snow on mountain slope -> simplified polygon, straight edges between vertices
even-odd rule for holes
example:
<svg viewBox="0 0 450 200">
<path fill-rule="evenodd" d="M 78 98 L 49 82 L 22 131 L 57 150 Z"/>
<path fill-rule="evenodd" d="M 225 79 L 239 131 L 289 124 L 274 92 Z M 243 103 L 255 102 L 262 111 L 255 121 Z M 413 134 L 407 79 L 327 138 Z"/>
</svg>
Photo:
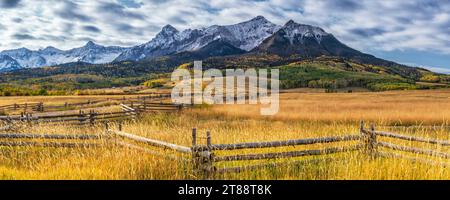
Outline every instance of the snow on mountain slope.
<svg viewBox="0 0 450 200">
<path fill-rule="evenodd" d="M 283 30 L 286 34 L 286 38 L 288 38 L 292 45 L 294 43 L 294 39 L 296 38 L 300 38 L 300 40 L 302 40 L 306 38 L 314 38 L 319 44 L 321 41 L 323 36 L 327 36 L 331 34 L 326 33 L 323 29 L 314 26 L 295 23 L 293 20 L 289 20 L 282 28 Z"/>
<path fill-rule="evenodd" d="M 134 47 L 122 53 L 116 60 L 117 61 L 131 60 L 135 61 L 140 60 L 146 57 L 155 57 L 173 54 L 185 51 L 194 51 L 199 49 L 218 39 L 225 41 L 243 50 L 248 51 L 259 45 L 262 41 L 270 36 L 278 30 L 280 26 L 274 24 L 261 16 L 259 16 L 248 21 L 237 24 L 225 26 L 220 26 L 216 25 L 200 29 L 188 29 L 180 32 L 170 25 L 165 26 L 157 36 L 148 43 Z"/>
<path fill-rule="evenodd" d="M 7 50 L 0 52 L 0 56 L 8 56 L 13 59 L 19 64 L 19 68 L 31 68 L 38 67 L 55 65 L 73 62 L 83 62 L 95 64 L 98 64 L 111 62 L 125 50 L 128 48 L 118 47 L 113 46 L 111 47 L 106 47 L 96 44 L 90 41 L 82 47 L 76 48 L 70 50 L 64 51 L 50 46 L 46 48 L 37 51 L 33 51 L 25 48 L 16 49 L 12 50 Z M 0 58 L 0 63 L 8 62 L 8 57 L 2 57 L 3 59 Z M 0 69 L 6 67 L 0 64 Z"/>
<path fill-rule="evenodd" d="M 90 41 L 84 46 L 65 51 L 50 46 L 44 49 L 34 51 L 24 48 L 12 50 L 7 50 L 0 52 L 0 55 L 4 55 L 8 56 L 17 62 L 21 68 L 28 68 L 57 65 L 73 62 L 83 62 L 95 64 L 109 63 L 115 61 L 138 61 L 147 58 L 155 58 L 163 56 L 172 55 L 183 52 L 194 52 L 199 50 L 215 41 L 219 40 L 224 44 L 228 44 L 245 51 L 260 51 L 270 50 L 276 52 L 283 52 L 287 53 L 298 52 L 308 49 L 315 50 L 309 54 L 318 54 L 327 53 L 331 51 L 339 51 L 341 50 L 333 47 L 340 47 L 339 42 L 335 40 L 333 36 L 327 33 L 321 28 L 302 24 L 298 24 L 291 20 L 283 26 L 275 25 L 260 15 L 252 19 L 236 24 L 223 26 L 217 25 L 199 29 L 187 29 L 183 31 L 179 31 L 171 25 L 164 26 L 160 32 L 149 42 L 129 48 L 117 47 L 107 47 L 96 44 Z M 263 42 L 269 39 L 274 42 L 283 40 L 288 44 L 289 49 L 285 49 L 282 45 L 272 45 L 272 43 Z M 0 59 L 0 63 L 14 63 L 7 57 L 2 57 L 5 59 Z M 346 51 L 341 51 L 346 54 L 353 54 L 356 52 Z M 326 46 L 320 45 L 324 41 Z M 282 40 L 275 40 L 277 38 Z"/>
<path fill-rule="evenodd" d="M 235 25 L 225 26 L 235 38 L 239 40 L 240 45 L 238 47 L 244 50 L 249 51 L 261 44 L 263 40 L 267 38 L 279 30 L 280 26 L 274 24 L 269 21 L 261 16 L 257 16 L 257 17 L 249 21 L 241 23 Z"/>
<path fill-rule="evenodd" d="M 17 61 L 20 65 L 21 67 L 26 68 L 30 68 L 32 67 L 45 65 L 46 61 L 40 54 L 34 51 L 32 51 L 26 48 L 18 48 L 20 49 L 8 50 L 7 50 L 0 52 L 0 55 L 6 55 L 12 58 Z"/>
<path fill-rule="evenodd" d="M 9 56 L 7 55 L 0 55 L 0 72 L 5 71 L 7 71 L 19 69 L 21 68 L 20 64 L 15 60 Z"/>
</svg>

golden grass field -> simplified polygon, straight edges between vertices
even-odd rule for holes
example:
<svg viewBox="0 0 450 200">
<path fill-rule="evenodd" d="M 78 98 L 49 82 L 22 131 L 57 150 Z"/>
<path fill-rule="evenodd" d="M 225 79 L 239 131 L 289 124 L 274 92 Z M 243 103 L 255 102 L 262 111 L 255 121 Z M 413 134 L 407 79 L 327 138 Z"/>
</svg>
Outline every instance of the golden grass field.
<svg viewBox="0 0 450 200">
<path fill-rule="evenodd" d="M 259 115 L 259 105 L 217 105 L 185 110 L 181 113 L 166 114 L 162 113 L 147 114 L 135 122 L 126 122 L 123 128 L 125 132 L 187 146 L 191 145 L 191 127 L 197 127 L 199 136 L 204 137 L 207 130 L 211 131 L 212 143 L 219 144 L 268 141 L 354 134 L 359 134 L 359 120 L 376 124 L 376 129 L 409 135 L 445 140 L 449 140 L 450 130 L 446 127 L 450 121 L 450 90 L 425 90 L 423 91 L 397 91 L 374 93 L 369 92 L 357 93 L 283 93 L 280 97 L 281 103 L 278 115 L 267 117 Z M 102 148 L 90 149 L 59 149 L 28 147 L 0 147 L 0 179 L 185 179 L 197 179 L 188 163 L 181 161 L 172 161 L 126 148 L 106 146 Z M 450 179 L 450 169 L 440 166 L 423 164 L 395 158 L 371 158 L 359 152 L 322 156 L 318 161 L 228 174 L 214 177 L 218 179 L 318 179 L 324 180 L 361 179 Z M 26 133 L 104 133 L 103 124 L 93 127 L 37 126 L 25 127 L 19 131 Z M 0 98 L 0 105 L 8 104 L 12 102 L 30 102 L 41 101 L 57 103 L 102 97 L 80 96 L 82 97 L 16 97 Z M 228 152 L 217 152 L 217 155 L 240 153 L 257 153 L 292 150 L 313 149 L 335 146 L 342 146 L 351 142 L 342 142 L 335 144 L 319 144 L 304 146 L 250 150 L 236 150 Z M 273 162 L 279 162 L 310 159 L 311 157 L 262 161 L 243 161 L 228 163 L 219 163 L 217 167 Z M 403 142 L 392 139 L 383 139 L 401 144 L 438 150 L 444 152 L 449 152 L 448 148 L 414 142 Z M 414 128 L 397 128 L 385 127 L 392 125 L 418 125 Z M 442 159 L 430 158 L 436 161 L 449 162 Z M 203 137 L 198 143 L 205 143 Z M 429 128 L 430 125 L 443 127 Z M 166 154 L 173 153 L 167 150 Z"/>
</svg>

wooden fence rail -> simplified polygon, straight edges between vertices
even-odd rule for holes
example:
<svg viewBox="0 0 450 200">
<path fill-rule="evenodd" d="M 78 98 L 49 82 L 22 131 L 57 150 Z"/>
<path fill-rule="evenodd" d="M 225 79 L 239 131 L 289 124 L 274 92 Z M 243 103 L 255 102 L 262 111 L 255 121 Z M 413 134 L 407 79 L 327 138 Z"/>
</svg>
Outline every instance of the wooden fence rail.
<svg viewBox="0 0 450 200">
<path fill-rule="evenodd" d="M 233 167 L 225 167 L 217 169 L 216 163 L 256 160 L 268 160 L 279 159 L 285 162 L 287 158 L 310 156 L 322 156 L 332 154 L 360 151 L 374 157 L 379 156 L 393 158 L 400 158 L 410 160 L 415 162 L 436 163 L 446 167 L 448 163 L 441 163 L 436 161 L 418 157 L 412 157 L 407 155 L 394 153 L 398 151 L 441 158 L 450 159 L 450 154 L 439 152 L 432 150 L 409 147 L 383 141 L 380 141 L 381 137 L 393 138 L 406 141 L 421 142 L 448 146 L 449 142 L 438 140 L 421 138 L 379 131 L 375 131 L 375 127 L 372 124 L 369 129 L 365 129 L 363 121 L 360 128 L 360 135 L 349 135 L 279 141 L 262 142 L 229 144 L 212 144 L 212 136 L 210 131 L 206 131 L 206 145 L 197 144 L 197 128 L 192 128 L 192 146 L 188 147 L 159 140 L 152 139 L 128 133 L 122 131 L 122 125 L 119 123 L 119 130 L 112 130 L 106 122 L 106 132 L 100 135 L 90 134 L 75 134 L 71 135 L 61 134 L 36 134 L 10 133 L 0 134 L 0 139 L 9 139 L 6 141 L 0 141 L 0 146 L 6 146 L 10 147 L 19 146 L 58 147 L 70 148 L 81 147 L 89 148 L 101 146 L 103 143 L 51 142 L 19 141 L 8 141 L 18 139 L 56 139 L 79 140 L 97 140 L 105 137 L 111 143 L 123 147 L 137 150 L 154 155 L 159 156 L 173 160 L 180 160 L 187 161 L 183 155 L 190 155 L 193 169 L 197 176 L 206 179 L 211 179 L 217 174 L 232 172 L 238 172 L 270 166 L 278 166 L 283 162 L 271 163 L 265 163 L 254 165 L 248 165 Z M 312 149 L 282 152 L 258 153 L 239 154 L 220 156 L 216 156 L 215 151 L 231 151 L 241 149 L 272 148 L 305 145 L 331 143 L 335 144 L 341 142 L 353 142 L 343 144 L 338 147 L 325 147 L 321 149 Z M 131 112 L 134 108 L 124 105 L 123 108 Z M 174 154 L 168 154 L 162 151 L 157 150 L 172 150 Z M 381 148 L 393 150 L 394 152 L 389 152 L 381 151 Z M 154 150 L 143 147 L 145 145 L 150 145 Z M 132 143 L 141 143 L 141 147 Z M 308 161 L 294 161 L 300 163 Z M 321 161 L 329 158 L 320 158 Z"/>
<path fill-rule="evenodd" d="M 144 143 L 152 146 L 159 147 L 166 149 L 170 149 L 183 153 L 192 153 L 191 148 L 183 146 L 165 142 L 157 140 L 150 139 L 140 136 L 135 135 L 120 131 L 116 131 L 110 130 L 108 131 L 110 132 L 121 137 L 129 139 L 135 141 Z"/>
<path fill-rule="evenodd" d="M 383 147 L 385 147 L 391 149 L 396 150 L 413 153 L 439 157 L 448 159 L 449 157 L 450 159 L 450 154 L 445 153 L 441 152 L 437 152 L 432 150 L 426 150 L 418 148 L 407 147 L 385 142 L 377 142 L 376 145 Z"/>
<path fill-rule="evenodd" d="M 81 111 L 77 114 L 50 115 L 46 116 L 34 116 L 31 114 L 22 115 L 18 116 L 14 116 L 0 117 L 0 121 L 4 121 L 8 123 L 16 122 L 49 123 L 61 123 L 68 124 L 83 125 L 88 124 L 92 125 L 98 122 L 110 121 L 111 120 L 131 118 L 135 118 L 137 114 L 135 111 L 131 111 L 111 112 L 103 113 L 99 113 L 92 111 L 85 113 Z"/>
<path fill-rule="evenodd" d="M 21 141 L 15 142 L 17 141 L 12 142 L 8 141 L 9 142 L 0 142 L 0 146 L 12 147 L 16 147 L 20 146 L 22 147 L 26 146 L 31 147 L 47 147 L 62 148 L 60 147 L 67 148 L 86 148 L 99 147 L 100 145 L 101 144 L 93 143 L 76 143 L 56 142 L 25 142 Z"/>
<path fill-rule="evenodd" d="M 213 150 L 236 150 L 240 149 L 259 148 L 266 148 L 281 147 L 290 146 L 305 145 L 321 143 L 330 143 L 337 142 L 352 141 L 359 140 L 363 137 L 359 135 L 347 135 L 345 136 L 338 136 L 318 138 L 312 138 L 295 140 L 277 141 L 266 142 L 250 143 L 227 144 L 214 144 L 208 147 L 206 146 L 196 146 L 197 150 L 204 150 L 208 149 Z"/>
<path fill-rule="evenodd" d="M 450 141 L 446 141 L 427 138 L 423 138 L 411 136 L 401 135 L 399 134 L 381 131 L 375 131 L 374 125 L 371 125 L 370 130 L 364 129 L 364 124 L 362 121 L 361 126 L 361 132 L 365 139 L 364 140 L 366 144 L 366 149 L 369 154 L 373 156 L 392 157 L 397 158 L 401 158 L 412 161 L 430 164 L 437 164 L 441 166 L 447 166 L 447 163 L 438 162 L 431 160 L 423 158 L 413 157 L 407 155 L 394 153 L 392 152 L 381 151 L 378 147 L 381 147 L 396 151 L 416 154 L 416 156 L 423 155 L 441 158 L 446 159 L 450 159 L 450 154 L 429 149 L 425 149 L 400 145 L 389 142 L 382 141 L 378 141 L 379 139 L 378 137 L 392 138 L 404 141 L 414 142 L 418 142 L 436 145 L 446 146 L 450 146 Z"/>
<path fill-rule="evenodd" d="M 338 147 L 328 148 L 316 150 L 292 151 L 288 152 L 268 153 L 264 154 L 256 154 L 238 155 L 215 157 L 213 159 L 214 162 L 231 161 L 255 160 L 268 159 L 275 159 L 284 158 L 299 157 L 317 155 L 322 155 L 333 154 L 337 153 L 353 151 L 362 149 L 363 145 L 352 145 L 354 146 L 346 147 Z"/>
<path fill-rule="evenodd" d="M 5 134 L 0 134 L 0 139 L 70 139 L 87 140 L 100 139 L 101 137 L 100 135 L 96 135 L 76 134 L 37 134 L 17 133 L 3 133 Z"/>
<path fill-rule="evenodd" d="M 431 144 L 437 144 L 445 146 L 450 146 L 450 142 L 448 141 L 443 141 L 431 139 L 427 139 L 410 136 L 406 136 L 398 134 L 386 132 L 375 131 L 374 134 L 381 136 L 389 137 L 392 138 L 405 140 L 410 141 L 423 142 Z"/>
<path fill-rule="evenodd" d="M 129 103 L 145 101 L 159 100 L 170 97 L 172 95 L 169 93 L 149 93 L 148 95 L 133 97 L 124 97 L 126 96 L 115 98 L 110 98 L 95 100 L 90 99 L 86 101 L 73 103 L 66 102 L 62 104 L 58 105 L 50 104 L 48 105 L 42 102 L 35 102 L 5 105 L 0 106 L 0 111 L 6 112 L 13 111 L 20 111 L 27 112 L 31 111 L 38 112 L 43 112 L 65 110 L 76 110 L 84 108 L 94 107 L 98 107 L 97 103 L 98 104 L 105 103 L 110 103 L 110 105 L 118 105 L 121 103 Z"/>
</svg>

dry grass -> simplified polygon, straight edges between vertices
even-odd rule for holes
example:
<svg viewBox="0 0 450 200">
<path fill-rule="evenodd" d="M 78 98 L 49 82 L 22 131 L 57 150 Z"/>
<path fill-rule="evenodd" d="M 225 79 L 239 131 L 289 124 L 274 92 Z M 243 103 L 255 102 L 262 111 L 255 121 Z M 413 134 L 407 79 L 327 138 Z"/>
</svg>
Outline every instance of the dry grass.
<svg viewBox="0 0 450 200">
<path fill-rule="evenodd" d="M 447 125 L 450 118 L 450 90 L 438 90 L 436 91 L 406 91 L 375 93 L 331 94 L 281 94 L 281 113 L 271 117 L 260 116 L 258 106 L 249 105 L 239 106 L 235 105 L 221 106 L 214 106 L 186 111 L 181 114 L 149 114 L 137 122 L 124 123 L 124 131 L 156 139 L 187 146 L 191 145 L 191 127 L 197 127 L 201 137 L 205 136 L 206 130 L 212 130 L 212 143 L 232 143 L 266 141 L 307 138 L 358 133 L 358 123 L 361 118 L 378 124 L 377 129 L 390 130 L 380 125 L 402 124 L 435 125 Z M 62 149 L 24 148 L 1 148 L 0 163 L 0 179 L 190 179 L 195 178 L 190 170 L 189 166 L 184 163 L 163 160 L 162 158 L 123 148 L 113 147 L 106 147 L 98 149 Z M 416 163 L 405 160 L 380 158 L 372 159 L 361 153 L 355 152 L 322 157 L 317 161 L 249 171 L 237 174 L 231 173 L 215 177 L 221 179 L 429 179 L 450 179 L 450 172 L 447 168 Z M 45 126 L 26 127 L 22 132 L 45 133 L 96 133 L 104 131 L 102 126 L 81 128 L 62 126 L 53 127 Z M 398 133 L 428 138 L 449 139 L 449 130 L 444 128 L 432 129 L 424 127 L 411 129 L 395 129 Z M 306 146 L 251 150 L 239 150 L 228 152 L 217 152 L 217 155 L 226 155 L 238 153 L 257 153 L 294 150 L 313 149 L 346 145 L 352 142 L 333 144 L 320 144 Z M 302 160 L 312 158 L 306 158 L 264 161 L 218 163 L 217 167 L 225 167 L 272 162 Z M 436 145 L 426 145 L 415 142 L 405 142 L 389 139 L 383 140 L 410 146 L 430 148 L 445 152 L 450 150 Z M 338 159 L 331 162 L 325 158 Z M 440 159 L 433 159 L 437 161 L 445 161 Z M 202 138 L 199 142 L 206 142 Z"/>
</svg>

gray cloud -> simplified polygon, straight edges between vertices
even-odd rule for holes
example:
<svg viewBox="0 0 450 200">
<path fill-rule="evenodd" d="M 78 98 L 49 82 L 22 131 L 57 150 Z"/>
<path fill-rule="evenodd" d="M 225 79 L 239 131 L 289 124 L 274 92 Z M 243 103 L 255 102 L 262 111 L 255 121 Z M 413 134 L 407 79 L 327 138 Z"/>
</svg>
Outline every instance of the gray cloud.
<svg viewBox="0 0 450 200">
<path fill-rule="evenodd" d="M 131 12 L 126 10 L 125 7 L 119 4 L 113 3 L 102 3 L 98 5 L 97 10 L 100 12 L 108 13 L 114 15 L 114 17 L 124 17 L 128 18 L 141 19 L 141 20 L 145 19 L 145 16 L 137 13 Z"/>
<path fill-rule="evenodd" d="M 33 36 L 29 34 L 23 34 L 15 33 L 17 34 L 13 34 L 12 36 L 14 39 L 21 40 L 35 40 L 38 39 Z"/>
<path fill-rule="evenodd" d="M 424 50 L 442 53 L 450 54 L 450 0 L 413 0 L 409 1 L 373 0 L 253 0 L 242 1 L 238 0 L 194 0 L 190 1 L 178 0 L 105 0 L 91 1 L 87 0 L 59 1 L 29 1 L 25 2 L 0 0 L 0 6 L 16 7 L 20 5 L 24 9 L 3 9 L 0 13 L 3 29 L 0 33 L 0 38 L 5 38 L 2 43 L 2 49 L 15 47 L 19 44 L 35 49 L 49 44 L 62 48 L 71 48 L 82 44 L 81 38 L 104 42 L 109 45 L 130 44 L 136 45 L 146 42 L 156 35 L 165 24 L 172 24 L 180 31 L 187 28 L 198 28 L 210 26 L 216 24 L 232 24 L 247 20 L 258 15 L 262 15 L 272 22 L 282 25 L 290 19 L 300 23 L 315 25 L 323 28 L 348 45 L 362 51 L 385 51 L 409 49 L 414 50 Z M 25 19 L 21 23 L 17 23 L 21 19 Z M 29 31 L 23 33 L 24 28 Z"/>
<path fill-rule="evenodd" d="M 349 0 L 338 0 L 340 1 L 332 0 L 328 0 L 330 1 L 326 1 L 327 7 L 331 10 L 337 10 L 349 12 L 356 11 L 354 10 L 360 9 L 364 6 L 358 2 L 360 2 L 361 1 Z"/>
<path fill-rule="evenodd" d="M 19 23 L 23 22 L 23 19 L 19 18 L 13 18 L 12 21 L 16 23 Z"/>
<path fill-rule="evenodd" d="M 63 6 L 62 9 L 56 10 L 55 14 L 62 18 L 68 20 L 77 20 L 87 22 L 91 21 L 91 18 L 89 17 L 85 14 L 78 12 L 80 9 L 80 7 L 76 3 L 68 1 L 65 1 Z"/>
<path fill-rule="evenodd" d="M 378 35 L 388 32 L 380 27 L 377 28 L 367 28 L 365 29 L 361 28 L 357 28 L 350 30 L 353 33 L 359 36 L 366 37 L 372 37 Z"/>
<path fill-rule="evenodd" d="M 135 0 L 119 0 L 117 1 L 126 7 L 135 8 L 140 8 L 143 4 L 144 3 L 133 1 Z"/>
<path fill-rule="evenodd" d="M 20 0 L 0 0 L 0 7 L 3 8 L 14 8 L 19 6 Z"/>
<path fill-rule="evenodd" d="M 89 32 L 100 33 L 101 31 L 100 29 L 95 26 L 89 25 L 85 25 L 87 26 L 82 26 L 82 29 Z"/>
</svg>

